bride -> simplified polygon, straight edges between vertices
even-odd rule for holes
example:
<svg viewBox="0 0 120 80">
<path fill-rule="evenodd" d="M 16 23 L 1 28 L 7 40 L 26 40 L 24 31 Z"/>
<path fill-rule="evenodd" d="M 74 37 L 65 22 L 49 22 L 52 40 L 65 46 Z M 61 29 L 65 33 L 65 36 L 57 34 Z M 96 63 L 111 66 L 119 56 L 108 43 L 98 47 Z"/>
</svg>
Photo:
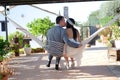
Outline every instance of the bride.
<svg viewBox="0 0 120 80">
<path fill-rule="evenodd" d="M 80 35 L 77 29 L 75 28 L 74 27 L 74 26 L 69 23 L 68 20 L 69 20 L 74 24 L 75 24 L 75 20 L 71 18 L 69 18 L 66 23 L 66 32 L 69 39 L 69 40 L 74 42 L 80 44 L 81 40 L 80 39 Z M 75 59 L 75 56 L 76 58 L 75 54 L 79 53 L 79 48 L 73 48 L 69 46 L 66 44 L 64 46 L 64 55 L 63 53 L 66 63 L 66 67 L 68 70 L 70 66 L 69 65 L 69 56 L 71 60 L 71 67 L 74 67 L 75 65 L 75 61 L 74 63 Z M 80 61 L 80 56 L 79 59 Z"/>
</svg>

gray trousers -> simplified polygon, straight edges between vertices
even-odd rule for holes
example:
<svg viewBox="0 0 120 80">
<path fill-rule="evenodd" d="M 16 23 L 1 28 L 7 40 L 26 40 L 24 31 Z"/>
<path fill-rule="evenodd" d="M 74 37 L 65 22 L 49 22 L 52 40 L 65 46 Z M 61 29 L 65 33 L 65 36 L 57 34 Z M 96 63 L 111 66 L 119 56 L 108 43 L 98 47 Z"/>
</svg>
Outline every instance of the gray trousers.
<svg viewBox="0 0 120 80">
<path fill-rule="evenodd" d="M 54 64 L 59 65 L 59 63 L 61 59 L 61 57 L 56 57 L 56 63 Z M 51 63 L 53 56 L 49 54 L 48 59 L 49 57 L 49 62 Z"/>
</svg>

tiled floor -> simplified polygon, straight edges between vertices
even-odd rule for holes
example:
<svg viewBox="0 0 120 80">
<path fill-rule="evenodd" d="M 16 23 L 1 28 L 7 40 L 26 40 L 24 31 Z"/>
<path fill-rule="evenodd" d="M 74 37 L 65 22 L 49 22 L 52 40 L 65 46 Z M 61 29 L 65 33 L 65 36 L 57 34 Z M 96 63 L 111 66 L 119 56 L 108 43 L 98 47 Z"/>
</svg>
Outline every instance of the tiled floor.
<svg viewBox="0 0 120 80">
<path fill-rule="evenodd" d="M 10 62 L 10 66 L 14 68 L 15 70 L 15 75 L 12 76 L 8 79 L 11 80 L 118 80 L 118 79 L 111 71 L 108 67 L 113 66 L 108 64 L 109 60 L 108 62 L 107 51 L 105 47 L 94 47 L 86 49 L 84 53 L 83 52 L 83 57 L 81 62 L 82 62 L 80 67 L 76 67 L 73 69 L 66 70 L 64 66 L 64 60 L 62 57 L 60 65 L 60 70 L 58 71 L 57 72 L 54 68 L 55 57 L 53 60 L 50 68 L 48 68 L 46 67 L 47 59 L 47 54 L 35 54 L 28 56 L 19 57 L 14 59 Z"/>
</svg>

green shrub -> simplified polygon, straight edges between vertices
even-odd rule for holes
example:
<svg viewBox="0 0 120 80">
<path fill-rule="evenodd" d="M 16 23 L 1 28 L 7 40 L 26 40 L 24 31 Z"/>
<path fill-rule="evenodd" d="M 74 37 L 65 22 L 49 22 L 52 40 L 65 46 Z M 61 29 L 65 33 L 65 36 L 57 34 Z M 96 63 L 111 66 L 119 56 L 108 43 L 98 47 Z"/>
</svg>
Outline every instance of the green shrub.
<svg viewBox="0 0 120 80">
<path fill-rule="evenodd" d="M 2 80 L 2 75 L 0 75 L 0 80 Z"/>
<path fill-rule="evenodd" d="M 103 35 L 107 37 L 110 33 L 111 31 L 111 29 L 109 28 L 107 28 L 103 30 L 99 33 L 99 35 Z"/>
<path fill-rule="evenodd" d="M 4 56 L 10 51 L 10 48 L 7 46 L 9 46 L 9 42 L 6 41 L 2 39 L 0 39 L 0 61 L 2 61 Z"/>
<path fill-rule="evenodd" d="M 32 53 L 37 53 L 44 52 L 46 51 L 42 48 L 33 48 L 32 51 Z"/>
<path fill-rule="evenodd" d="M 29 48 L 30 46 L 30 44 L 26 43 L 24 46 L 24 48 Z"/>
<path fill-rule="evenodd" d="M 101 43 L 103 41 L 100 39 L 96 40 Z"/>
<path fill-rule="evenodd" d="M 22 47 L 20 50 L 19 48 L 19 52 L 22 54 L 24 54 L 24 49 Z"/>
<path fill-rule="evenodd" d="M 111 35 L 113 35 L 113 39 L 118 40 L 120 39 L 120 27 L 118 26 L 112 26 L 112 30 L 113 34 Z"/>
</svg>

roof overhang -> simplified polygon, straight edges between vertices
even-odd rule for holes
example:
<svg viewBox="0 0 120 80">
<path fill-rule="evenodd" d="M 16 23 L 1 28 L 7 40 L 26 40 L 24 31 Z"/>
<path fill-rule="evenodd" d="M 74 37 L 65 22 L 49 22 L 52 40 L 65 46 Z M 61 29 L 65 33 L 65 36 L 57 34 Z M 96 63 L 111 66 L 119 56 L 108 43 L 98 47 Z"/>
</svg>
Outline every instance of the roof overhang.
<svg viewBox="0 0 120 80">
<path fill-rule="evenodd" d="M 6 5 L 21 5 L 34 4 L 40 4 L 53 3 L 58 3 L 71 2 L 80 2 L 93 1 L 110 1 L 108 0 L 0 0 L 0 4 L 1 6 Z"/>
</svg>

